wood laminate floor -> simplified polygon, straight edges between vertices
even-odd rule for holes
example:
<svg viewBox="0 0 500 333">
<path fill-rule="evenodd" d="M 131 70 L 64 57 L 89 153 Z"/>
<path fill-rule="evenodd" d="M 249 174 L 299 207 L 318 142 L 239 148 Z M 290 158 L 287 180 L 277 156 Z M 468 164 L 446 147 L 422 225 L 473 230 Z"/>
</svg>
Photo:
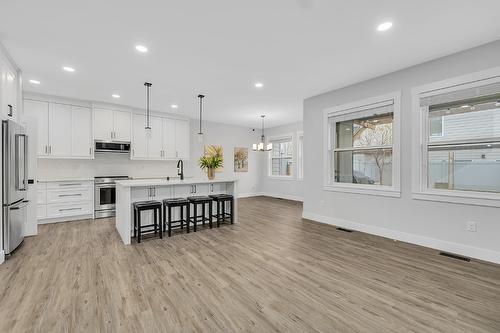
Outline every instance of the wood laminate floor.
<svg viewBox="0 0 500 333">
<path fill-rule="evenodd" d="M 337 230 L 332 226 L 301 219 L 301 204 L 272 198 L 258 197 L 239 200 L 240 224 L 188 234 L 177 234 L 170 238 L 147 240 L 138 245 L 123 246 L 111 219 L 90 220 L 39 226 L 39 236 L 27 238 L 17 253 L 0 267 L 0 332 L 317 332 L 500 332 L 500 266 L 473 261 L 469 263 L 439 256 L 437 251 L 357 232 L 348 233 Z"/>
</svg>

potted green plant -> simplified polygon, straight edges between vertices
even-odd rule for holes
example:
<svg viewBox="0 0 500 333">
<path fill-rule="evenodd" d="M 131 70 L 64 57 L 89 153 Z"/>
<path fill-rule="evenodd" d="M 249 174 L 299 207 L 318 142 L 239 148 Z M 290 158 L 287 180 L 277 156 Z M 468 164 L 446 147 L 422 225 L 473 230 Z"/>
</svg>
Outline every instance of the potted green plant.
<svg viewBox="0 0 500 333">
<path fill-rule="evenodd" d="M 199 159 L 199 165 L 202 170 L 206 170 L 208 178 L 212 181 L 215 177 L 215 170 L 221 168 L 223 165 L 222 146 L 208 146 L 206 154 Z"/>
</svg>

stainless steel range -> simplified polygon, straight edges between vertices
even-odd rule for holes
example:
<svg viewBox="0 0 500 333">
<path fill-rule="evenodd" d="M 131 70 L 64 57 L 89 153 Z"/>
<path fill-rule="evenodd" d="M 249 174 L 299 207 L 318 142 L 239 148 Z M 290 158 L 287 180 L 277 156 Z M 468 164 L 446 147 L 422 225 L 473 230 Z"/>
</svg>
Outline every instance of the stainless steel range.
<svg viewBox="0 0 500 333">
<path fill-rule="evenodd" d="M 116 187 L 115 180 L 125 180 L 130 178 L 127 176 L 106 176 L 104 177 L 95 177 L 94 182 L 95 196 L 94 194 L 95 205 L 94 203 L 95 214 L 95 218 L 99 218 L 110 217 L 115 216 L 116 198 Z"/>
</svg>

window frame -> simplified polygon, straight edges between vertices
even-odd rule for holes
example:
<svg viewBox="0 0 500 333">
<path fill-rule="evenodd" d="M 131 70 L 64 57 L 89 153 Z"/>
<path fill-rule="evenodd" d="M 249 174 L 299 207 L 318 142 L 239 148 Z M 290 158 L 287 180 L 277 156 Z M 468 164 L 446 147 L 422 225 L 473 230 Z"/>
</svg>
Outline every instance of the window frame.
<svg viewBox="0 0 500 333">
<path fill-rule="evenodd" d="M 302 181 L 304 178 L 304 140 L 304 132 L 302 131 L 298 131 L 297 134 L 297 138 L 296 145 L 297 143 L 296 156 L 297 161 L 296 166 L 296 177 L 298 181 Z"/>
<path fill-rule="evenodd" d="M 439 81 L 412 88 L 412 122 L 414 125 L 412 129 L 412 164 L 415 168 L 412 173 L 412 195 L 413 199 L 419 200 L 443 202 L 495 207 L 500 207 L 500 193 L 491 193 L 487 192 L 454 190 L 429 188 L 427 180 L 428 176 L 428 140 L 429 136 L 428 127 L 428 107 L 422 107 L 420 103 L 421 98 L 473 88 L 477 88 L 483 86 L 496 83 L 500 83 L 500 66 L 490 69 Z"/>
<path fill-rule="evenodd" d="M 400 175 L 400 148 L 401 144 L 400 139 L 401 115 L 401 90 L 386 94 L 328 108 L 323 111 L 323 155 L 324 167 L 323 186 L 324 190 L 328 191 L 394 197 L 400 197 L 401 193 L 400 186 L 401 182 Z M 355 113 L 365 113 L 366 111 L 379 105 L 387 104 L 388 100 L 393 102 L 393 119 L 392 170 L 392 186 L 381 185 L 355 184 L 350 183 L 330 182 L 330 170 L 335 166 L 335 153 L 332 159 L 332 165 L 330 165 L 329 151 L 334 142 L 331 136 L 335 134 L 335 129 L 330 130 L 329 118 L 334 117 L 339 117 L 348 115 L 352 115 L 355 120 Z"/>
<path fill-rule="evenodd" d="M 295 139 L 293 133 L 288 133 L 286 134 L 270 136 L 266 139 L 271 143 L 274 141 L 281 140 L 290 140 L 292 145 L 292 162 L 291 175 L 272 175 L 272 161 L 273 157 L 272 155 L 274 148 L 274 143 L 273 146 L 273 150 L 268 152 L 268 178 L 272 179 L 287 180 L 294 180 L 296 172 L 295 167 L 296 169 L 296 152 L 295 143 L 296 145 Z"/>
</svg>

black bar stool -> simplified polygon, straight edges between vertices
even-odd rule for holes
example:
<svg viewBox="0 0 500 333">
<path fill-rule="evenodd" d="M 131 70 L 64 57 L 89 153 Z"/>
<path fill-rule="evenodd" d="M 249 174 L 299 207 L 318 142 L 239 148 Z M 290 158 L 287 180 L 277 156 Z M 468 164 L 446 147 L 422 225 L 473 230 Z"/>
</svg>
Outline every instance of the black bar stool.
<svg viewBox="0 0 500 333">
<path fill-rule="evenodd" d="M 216 194 L 214 195 L 209 195 L 209 197 L 213 199 L 217 206 L 216 213 L 212 216 L 217 218 L 217 227 L 220 227 L 220 222 L 224 222 L 228 216 L 230 219 L 230 223 L 233 224 L 234 222 L 234 196 L 227 194 Z M 226 202 L 230 202 L 230 212 L 227 214 L 225 210 Z"/>
<path fill-rule="evenodd" d="M 165 231 L 168 224 L 168 237 L 171 237 L 171 232 L 172 228 L 178 228 L 183 229 L 184 223 L 186 223 L 187 229 L 187 233 L 191 232 L 190 231 L 189 226 L 190 207 L 189 201 L 185 198 L 174 198 L 163 200 L 163 230 Z M 180 209 L 180 220 L 172 220 L 172 209 L 177 207 L 181 208 Z M 186 218 L 184 218 L 184 206 L 186 209 Z"/>
<path fill-rule="evenodd" d="M 212 226 L 212 205 L 213 199 L 207 196 L 193 196 L 188 198 L 190 204 L 193 204 L 193 216 L 189 217 L 189 221 L 194 224 L 194 231 L 197 232 L 197 223 L 201 221 L 203 225 L 208 221 L 210 229 Z M 201 215 L 197 215 L 197 208 L 201 203 L 202 213 Z M 206 214 L 206 205 L 208 205 L 209 214 L 207 218 Z"/>
<path fill-rule="evenodd" d="M 138 236 L 137 237 L 137 243 L 141 243 L 141 234 L 150 232 L 154 231 L 155 235 L 158 231 L 161 239 L 163 236 L 161 221 L 161 211 L 162 203 L 158 201 L 143 201 L 133 203 L 134 211 L 134 237 Z M 141 212 L 153 210 L 154 218 L 153 224 L 145 225 L 141 225 Z M 146 228 L 148 230 L 142 230 Z"/>
</svg>

